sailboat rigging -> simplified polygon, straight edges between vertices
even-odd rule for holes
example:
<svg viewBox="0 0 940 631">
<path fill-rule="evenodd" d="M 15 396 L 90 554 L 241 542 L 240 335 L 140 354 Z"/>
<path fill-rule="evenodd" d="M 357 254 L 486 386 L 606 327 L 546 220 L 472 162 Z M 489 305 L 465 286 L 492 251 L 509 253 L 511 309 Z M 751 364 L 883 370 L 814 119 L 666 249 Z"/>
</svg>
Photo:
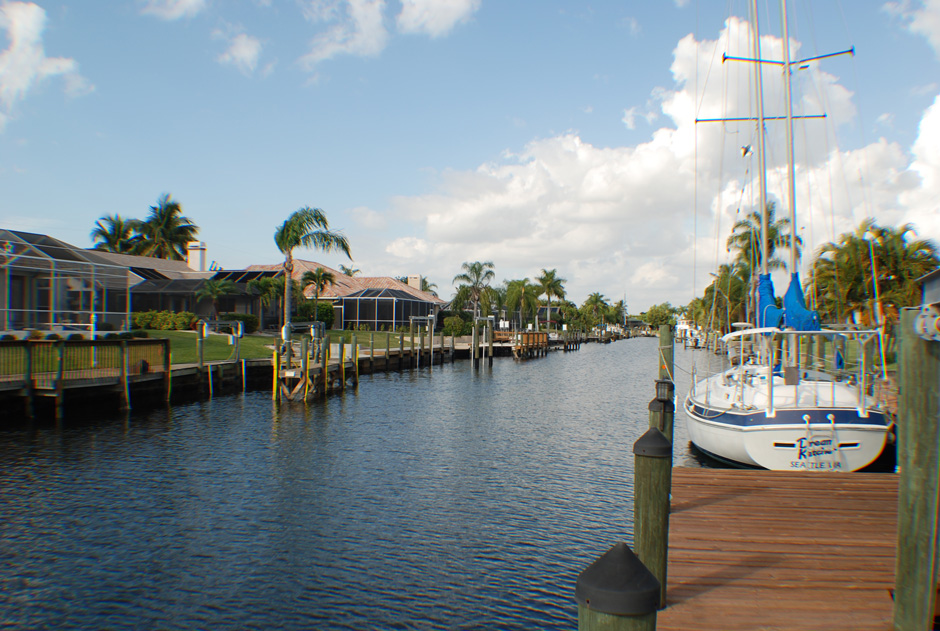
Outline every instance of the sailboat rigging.
<svg viewBox="0 0 940 631">
<path fill-rule="evenodd" d="M 767 120 L 786 120 L 788 206 L 792 231 L 796 226 L 796 188 L 793 146 L 793 118 L 792 103 L 791 66 L 839 54 L 854 53 L 854 49 L 794 62 L 790 61 L 786 0 L 781 0 L 783 60 L 762 60 L 756 0 L 752 0 L 752 58 L 723 56 L 723 60 L 754 62 L 757 111 L 757 148 L 761 224 L 759 284 L 754 324 L 723 336 L 732 364 L 730 369 L 699 379 L 693 374 L 693 384 L 684 404 L 691 441 L 701 450 L 717 458 L 741 465 L 786 470 L 829 471 L 856 471 L 873 462 L 884 449 L 890 426 L 888 417 L 869 394 L 867 362 L 871 342 L 878 337 L 879 331 L 823 329 L 816 312 L 807 308 L 799 278 L 796 236 L 790 238 L 790 282 L 781 307 L 777 305 L 768 265 L 768 229 L 767 173 L 764 125 Z M 783 66 L 785 109 L 784 117 L 766 117 L 764 111 L 762 69 L 764 63 Z M 804 346 L 812 343 L 829 341 L 834 349 L 828 367 L 812 357 L 801 362 Z M 845 370 L 845 345 L 849 343 L 857 344 L 858 369 L 854 372 Z"/>
</svg>

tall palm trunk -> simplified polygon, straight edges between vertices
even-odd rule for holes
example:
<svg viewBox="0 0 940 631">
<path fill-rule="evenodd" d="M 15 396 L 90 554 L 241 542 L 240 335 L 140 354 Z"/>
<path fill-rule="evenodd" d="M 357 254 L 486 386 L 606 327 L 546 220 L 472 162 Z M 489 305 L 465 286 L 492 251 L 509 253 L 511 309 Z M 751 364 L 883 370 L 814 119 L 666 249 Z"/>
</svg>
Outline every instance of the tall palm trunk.
<svg viewBox="0 0 940 631">
<path fill-rule="evenodd" d="M 284 269 L 285 269 L 284 312 L 283 322 L 285 328 L 290 326 L 291 322 L 292 288 L 292 276 L 294 267 L 292 255 L 289 251 L 285 258 Z"/>
</svg>

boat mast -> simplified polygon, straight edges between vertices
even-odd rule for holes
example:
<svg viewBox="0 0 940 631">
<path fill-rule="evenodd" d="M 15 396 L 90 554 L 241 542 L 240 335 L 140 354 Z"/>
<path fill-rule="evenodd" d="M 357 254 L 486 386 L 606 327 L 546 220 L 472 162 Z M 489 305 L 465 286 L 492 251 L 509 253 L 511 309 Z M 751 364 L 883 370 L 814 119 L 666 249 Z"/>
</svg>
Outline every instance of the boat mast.
<svg viewBox="0 0 940 631">
<path fill-rule="evenodd" d="M 792 274 L 797 272 L 796 221 L 795 178 L 795 161 L 793 151 L 793 124 L 791 80 L 787 9 L 787 0 L 781 0 L 783 40 L 783 52 L 784 82 L 786 102 L 786 127 L 788 170 L 789 205 L 790 215 L 790 267 L 788 271 Z"/>
<path fill-rule="evenodd" d="M 753 48 L 756 89 L 758 120 L 757 124 L 758 144 L 758 164 L 759 186 L 761 229 L 760 254 L 760 275 L 768 274 L 768 245 L 767 241 L 768 229 L 765 142 L 765 129 L 763 99 L 761 51 L 757 0 L 752 0 Z M 755 300 L 755 312 L 757 309 L 757 305 Z"/>
</svg>

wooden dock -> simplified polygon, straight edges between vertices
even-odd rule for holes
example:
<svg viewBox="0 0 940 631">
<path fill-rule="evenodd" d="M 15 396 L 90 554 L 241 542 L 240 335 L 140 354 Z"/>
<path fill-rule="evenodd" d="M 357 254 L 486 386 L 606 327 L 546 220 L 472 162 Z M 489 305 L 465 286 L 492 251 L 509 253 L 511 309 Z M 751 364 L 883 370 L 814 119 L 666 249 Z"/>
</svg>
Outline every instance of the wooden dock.
<svg viewBox="0 0 940 631">
<path fill-rule="evenodd" d="M 667 582 L 667 607 L 658 613 L 657 630 L 817 630 L 890 631 L 893 627 L 893 606 L 889 590 L 894 588 L 898 495 L 898 475 L 883 473 L 831 474 L 740 470 L 674 468 L 669 530 Z"/>
</svg>

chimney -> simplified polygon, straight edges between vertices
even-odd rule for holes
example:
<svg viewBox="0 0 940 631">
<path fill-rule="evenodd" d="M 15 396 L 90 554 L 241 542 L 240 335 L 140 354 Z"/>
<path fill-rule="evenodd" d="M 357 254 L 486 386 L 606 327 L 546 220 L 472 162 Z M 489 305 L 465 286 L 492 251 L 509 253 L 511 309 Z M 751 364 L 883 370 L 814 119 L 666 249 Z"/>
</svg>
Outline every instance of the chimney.
<svg viewBox="0 0 940 631">
<path fill-rule="evenodd" d="M 422 282 L 422 277 L 419 275 L 409 275 L 407 278 L 407 285 L 416 289 L 421 290 Z"/>
<path fill-rule="evenodd" d="M 192 269 L 196 271 L 206 271 L 207 250 L 204 242 L 193 241 L 187 244 L 187 265 Z"/>
</svg>

